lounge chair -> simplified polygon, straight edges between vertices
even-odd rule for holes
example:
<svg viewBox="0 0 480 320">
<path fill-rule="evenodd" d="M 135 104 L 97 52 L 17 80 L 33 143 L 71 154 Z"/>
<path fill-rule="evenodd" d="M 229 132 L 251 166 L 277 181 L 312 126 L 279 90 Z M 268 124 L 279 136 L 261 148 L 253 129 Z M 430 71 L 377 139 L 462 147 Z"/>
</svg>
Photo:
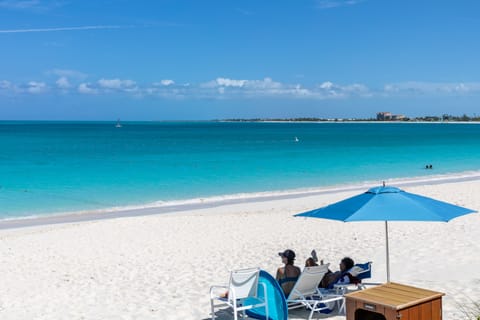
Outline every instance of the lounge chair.
<svg viewBox="0 0 480 320">
<path fill-rule="evenodd" d="M 244 319 L 245 317 L 245 311 L 254 308 L 264 307 L 267 320 L 268 318 L 267 290 L 264 283 L 258 283 L 260 268 L 251 268 L 249 269 L 245 269 L 233 271 L 231 273 L 228 286 L 212 286 L 210 289 L 210 295 L 212 316 L 212 320 L 215 320 L 215 307 L 227 306 L 233 309 L 234 320 L 238 320 L 238 312 L 242 312 Z M 257 294 L 260 285 L 263 291 L 263 296 L 261 299 Z M 218 300 L 220 303 L 216 304 L 214 303 Z"/>
<path fill-rule="evenodd" d="M 300 275 L 292 290 L 286 299 L 287 299 L 288 310 L 304 307 L 311 311 L 308 318 L 310 320 L 315 312 L 328 311 L 332 303 L 340 303 L 339 309 L 343 311 L 344 300 L 343 296 L 330 293 L 322 293 L 318 287 L 322 279 L 327 272 L 329 264 L 311 267 L 306 267 Z"/>
</svg>

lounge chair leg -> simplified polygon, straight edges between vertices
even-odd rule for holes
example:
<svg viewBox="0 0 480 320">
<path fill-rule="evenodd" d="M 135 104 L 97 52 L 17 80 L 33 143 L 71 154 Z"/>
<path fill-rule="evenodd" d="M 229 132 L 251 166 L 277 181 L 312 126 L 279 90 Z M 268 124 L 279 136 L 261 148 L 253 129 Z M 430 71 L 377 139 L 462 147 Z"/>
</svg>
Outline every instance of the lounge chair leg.
<svg viewBox="0 0 480 320">
<path fill-rule="evenodd" d="M 214 302 L 211 298 L 211 319 L 214 320 L 216 319 L 214 308 Z"/>
<path fill-rule="evenodd" d="M 308 320 L 311 320 L 313 316 L 314 310 L 315 309 L 312 309 L 309 315 Z"/>
</svg>

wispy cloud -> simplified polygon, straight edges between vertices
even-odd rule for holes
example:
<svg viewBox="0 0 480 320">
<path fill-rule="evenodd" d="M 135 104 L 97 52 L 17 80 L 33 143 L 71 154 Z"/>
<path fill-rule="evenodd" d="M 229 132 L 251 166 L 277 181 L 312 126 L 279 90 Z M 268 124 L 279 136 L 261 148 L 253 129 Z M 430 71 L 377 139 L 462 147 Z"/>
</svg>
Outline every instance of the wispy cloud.
<svg viewBox="0 0 480 320">
<path fill-rule="evenodd" d="M 241 14 L 246 16 L 250 16 L 254 14 L 254 12 L 252 12 L 252 11 L 240 8 L 236 8 L 235 10 Z"/>
<path fill-rule="evenodd" d="M 480 93 L 480 82 L 452 82 L 448 83 L 430 82 L 424 82 L 411 81 L 405 82 L 388 84 L 384 86 L 384 95 L 389 95 L 461 95 Z"/>
<path fill-rule="evenodd" d="M 137 91 L 138 87 L 135 81 L 127 79 L 128 80 L 117 79 L 119 78 L 111 79 L 107 79 L 101 78 L 103 79 L 98 80 L 97 84 L 100 89 L 118 91 L 129 92 L 133 92 Z"/>
<path fill-rule="evenodd" d="M 52 0 L 54 1 L 42 0 L 44 1 L 36 0 L 0 0 L 0 9 L 17 10 L 29 11 L 41 13 L 64 5 L 65 3 L 62 1 Z"/>
<path fill-rule="evenodd" d="M 4 1 L 0 1 L 0 8 L 11 9 L 28 9 L 38 7 L 42 4 L 39 0 L 23 0 L 25 1 L 17 0 L 2 0 Z"/>
<path fill-rule="evenodd" d="M 54 75 L 60 77 L 64 77 L 77 79 L 81 80 L 86 79 L 88 75 L 85 73 L 76 70 L 66 69 L 53 69 L 46 72 L 46 74 L 50 75 Z"/>
<path fill-rule="evenodd" d="M 132 26 L 109 25 L 92 25 L 88 26 L 84 26 L 64 27 L 40 28 L 20 29 L 6 29 L 0 30 L 0 33 L 6 34 L 7 33 L 25 33 L 46 32 L 50 32 L 73 31 L 91 30 L 112 29 L 117 29 L 132 28 Z"/>
<path fill-rule="evenodd" d="M 329 9 L 339 7 L 356 5 L 357 4 L 366 1 L 364 0 L 318 0 L 317 3 L 317 8 L 322 9 Z"/>
</svg>

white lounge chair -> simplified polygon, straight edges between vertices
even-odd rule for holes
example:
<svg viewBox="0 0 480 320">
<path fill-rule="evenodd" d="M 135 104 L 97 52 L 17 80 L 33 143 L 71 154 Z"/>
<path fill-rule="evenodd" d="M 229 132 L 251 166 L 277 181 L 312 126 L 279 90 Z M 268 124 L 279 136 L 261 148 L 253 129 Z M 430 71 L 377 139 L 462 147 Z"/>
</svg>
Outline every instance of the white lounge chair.
<svg viewBox="0 0 480 320">
<path fill-rule="evenodd" d="M 217 307 L 227 306 L 233 309 L 234 320 L 238 320 L 238 312 L 242 311 L 243 318 L 246 318 L 245 310 L 261 307 L 265 307 L 267 320 L 268 318 L 267 289 L 264 283 L 260 283 L 260 285 L 264 291 L 263 299 L 260 299 L 257 295 L 259 287 L 259 268 L 252 268 L 248 269 L 236 270 L 231 272 L 229 284 L 228 286 L 212 286 L 210 289 L 210 295 L 212 316 L 212 320 L 216 318 L 215 309 Z M 221 303 L 215 304 L 216 301 Z M 224 294 L 228 292 L 227 296 Z"/>
<path fill-rule="evenodd" d="M 343 296 L 339 295 L 322 293 L 318 287 L 322 279 L 327 272 L 329 264 L 311 267 L 307 267 L 303 270 L 293 288 L 287 298 L 287 305 L 289 310 L 304 307 L 311 311 L 310 312 L 308 319 L 312 318 L 314 312 L 330 309 L 330 305 L 333 303 L 339 303 L 339 309 L 343 311 L 344 301 Z"/>
</svg>

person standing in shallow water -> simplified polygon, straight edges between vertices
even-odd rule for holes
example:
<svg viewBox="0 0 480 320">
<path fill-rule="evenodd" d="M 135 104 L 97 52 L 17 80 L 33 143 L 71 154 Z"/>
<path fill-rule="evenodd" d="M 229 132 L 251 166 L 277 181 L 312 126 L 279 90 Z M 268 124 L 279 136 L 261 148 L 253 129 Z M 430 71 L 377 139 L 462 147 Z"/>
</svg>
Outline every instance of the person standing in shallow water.
<svg viewBox="0 0 480 320">
<path fill-rule="evenodd" d="M 281 258 L 284 265 L 283 267 L 278 268 L 276 276 L 276 280 L 278 281 L 285 295 L 288 296 L 295 284 L 301 272 L 300 268 L 294 265 L 295 255 L 295 251 L 288 249 L 283 252 L 278 253 Z"/>
</svg>

